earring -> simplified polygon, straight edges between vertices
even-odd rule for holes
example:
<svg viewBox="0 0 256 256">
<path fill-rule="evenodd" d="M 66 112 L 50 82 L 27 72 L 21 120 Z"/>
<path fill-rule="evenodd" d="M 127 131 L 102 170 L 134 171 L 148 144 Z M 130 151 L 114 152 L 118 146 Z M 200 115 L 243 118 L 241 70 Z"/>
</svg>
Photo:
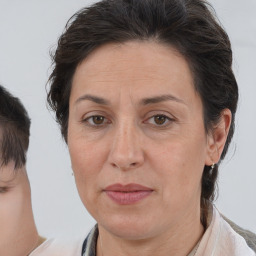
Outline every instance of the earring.
<svg viewBox="0 0 256 256">
<path fill-rule="evenodd" d="M 212 172 L 215 166 L 215 164 L 214 162 L 211 166 L 210 172 L 211 170 Z"/>
</svg>

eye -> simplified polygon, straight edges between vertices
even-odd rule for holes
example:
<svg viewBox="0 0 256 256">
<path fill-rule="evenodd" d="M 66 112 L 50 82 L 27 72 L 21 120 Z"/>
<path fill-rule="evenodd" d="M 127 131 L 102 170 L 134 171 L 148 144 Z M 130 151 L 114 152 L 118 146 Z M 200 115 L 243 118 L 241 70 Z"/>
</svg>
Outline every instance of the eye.
<svg viewBox="0 0 256 256">
<path fill-rule="evenodd" d="M 155 115 L 148 119 L 148 123 L 159 126 L 163 126 L 168 124 L 168 123 L 173 120 L 165 115 L 159 114 L 160 115 Z"/>
<path fill-rule="evenodd" d="M 6 193 L 8 191 L 8 187 L 0 187 L 0 195 L 2 193 Z"/>
<path fill-rule="evenodd" d="M 109 123 L 109 122 L 104 116 L 98 115 L 95 115 L 91 116 L 83 120 L 83 122 L 84 122 L 91 126 L 101 126 L 107 123 Z"/>
</svg>

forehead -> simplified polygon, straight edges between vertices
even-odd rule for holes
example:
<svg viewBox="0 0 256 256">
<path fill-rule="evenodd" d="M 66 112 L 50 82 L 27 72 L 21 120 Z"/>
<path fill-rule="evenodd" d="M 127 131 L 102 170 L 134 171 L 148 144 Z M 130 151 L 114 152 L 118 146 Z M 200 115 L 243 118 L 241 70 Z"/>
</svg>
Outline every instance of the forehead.
<svg viewBox="0 0 256 256">
<path fill-rule="evenodd" d="M 11 161 L 6 165 L 4 165 L 0 166 L 0 181 L 5 182 L 11 181 L 15 179 L 17 176 L 17 172 L 19 172 L 15 170 L 15 165 L 13 161 Z"/>
<path fill-rule="evenodd" d="M 20 184 L 26 183 L 27 177 L 25 167 L 22 167 L 18 169 L 15 169 L 15 165 L 14 161 L 10 161 L 7 165 L 0 166 L 0 182 L 1 186 L 9 185 L 13 185 L 14 186 Z"/>
<path fill-rule="evenodd" d="M 131 92 L 136 89 L 136 93 L 141 92 L 146 97 L 157 90 L 158 94 L 163 94 L 170 89 L 175 90 L 175 94 L 184 94 L 184 87 L 195 93 L 192 75 L 188 64 L 184 57 L 174 48 L 154 42 L 136 42 L 133 41 L 122 44 L 110 44 L 104 45 L 92 52 L 77 68 L 73 78 L 71 96 L 76 97 L 75 93 L 81 93 L 81 90 L 85 90 L 90 93 L 108 93 L 110 96 L 121 88 Z"/>
</svg>

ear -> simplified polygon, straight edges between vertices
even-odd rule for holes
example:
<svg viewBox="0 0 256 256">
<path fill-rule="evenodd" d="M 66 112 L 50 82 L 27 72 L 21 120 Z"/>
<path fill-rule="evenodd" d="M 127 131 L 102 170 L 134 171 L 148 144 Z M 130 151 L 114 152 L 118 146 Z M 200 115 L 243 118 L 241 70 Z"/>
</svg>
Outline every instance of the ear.
<svg viewBox="0 0 256 256">
<path fill-rule="evenodd" d="M 231 111 L 229 109 L 225 109 L 221 112 L 221 116 L 219 122 L 208 132 L 207 139 L 207 155 L 205 163 L 205 165 L 211 166 L 214 163 L 218 163 L 219 161 L 225 145 L 229 131 L 231 123 L 232 117 Z"/>
</svg>

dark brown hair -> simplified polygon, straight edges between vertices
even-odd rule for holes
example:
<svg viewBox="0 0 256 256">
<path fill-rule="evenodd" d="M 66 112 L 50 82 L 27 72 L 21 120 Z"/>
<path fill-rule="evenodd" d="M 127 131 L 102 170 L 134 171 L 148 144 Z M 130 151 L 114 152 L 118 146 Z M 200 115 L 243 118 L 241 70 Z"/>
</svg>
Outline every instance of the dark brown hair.
<svg viewBox="0 0 256 256">
<path fill-rule="evenodd" d="M 19 99 L 11 95 L 7 90 L 0 86 L 0 128 L 2 132 L 2 136 L 0 136 L 0 166 L 4 166 L 8 164 L 12 159 L 15 164 L 15 169 L 23 166 L 26 162 L 26 154 L 28 147 L 29 143 L 30 127 L 30 120 L 26 111 Z"/>
<path fill-rule="evenodd" d="M 193 73 L 195 89 L 199 94 L 203 103 L 205 128 L 207 132 L 218 122 L 222 112 L 226 108 L 230 109 L 233 117 L 227 140 L 221 159 L 225 156 L 234 131 L 234 121 L 238 97 L 238 87 L 232 69 L 232 54 L 230 42 L 226 33 L 217 21 L 212 7 L 205 0 L 103 0 L 76 13 L 69 21 L 63 34 L 59 39 L 56 51 L 53 55 L 53 70 L 49 80 L 50 88 L 48 94 L 48 103 L 55 112 L 57 121 L 60 125 L 62 134 L 67 142 L 67 137 L 69 106 L 69 99 L 73 76 L 77 66 L 83 60 L 94 50 L 105 43 L 121 43 L 134 40 L 140 41 L 153 40 L 158 43 L 175 47 L 187 60 Z M 212 171 L 209 166 L 205 166 L 202 179 L 202 190 L 201 201 L 202 213 L 206 208 L 207 200 L 213 201 L 214 197 L 215 185 L 218 172 L 217 163 Z M 205 219 L 203 214 L 202 223 L 205 224 Z"/>
</svg>

